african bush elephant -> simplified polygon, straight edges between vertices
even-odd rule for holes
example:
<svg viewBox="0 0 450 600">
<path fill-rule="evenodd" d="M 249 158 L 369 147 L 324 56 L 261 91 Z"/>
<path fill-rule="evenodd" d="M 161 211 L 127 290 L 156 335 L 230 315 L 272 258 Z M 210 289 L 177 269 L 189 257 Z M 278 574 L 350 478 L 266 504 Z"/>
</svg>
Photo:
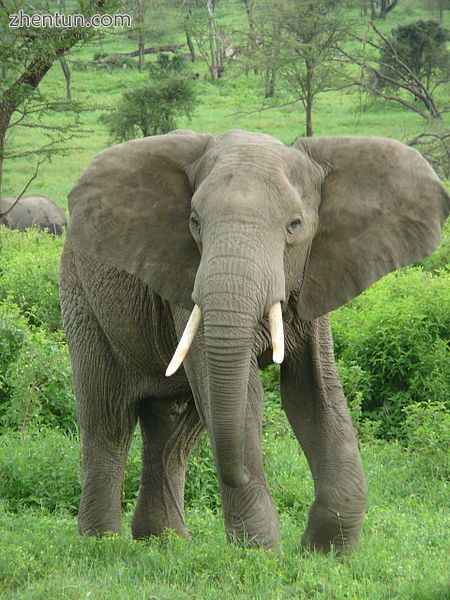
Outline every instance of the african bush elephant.
<svg viewBox="0 0 450 600">
<path fill-rule="evenodd" d="M 0 225 L 5 225 L 9 228 L 24 231 L 29 228 L 35 227 L 56 235 L 61 235 L 65 230 L 67 223 L 66 217 L 60 207 L 46 196 L 39 194 L 23 195 L 15 205 L 15 198 L 7 197 L 0 198 Z"/>
<path fill-rule="evenodd" d="M 368 495 L 357 442 L 336 370 L 327 313 L 346 302 L 388 272 L 423 258 L 438 246 L 441 227 L 449 211 L 449 197 L 427 162 L 414 150 L 392 139 L 341 137 L 300 139 L 292 148 L 267 135 L 234 130 L 217 137 L 184 131 L 126 142 L 106 150 L 95 158 L 69 195 L 70 222 L 62 259 L 61 290 L 63 317 L 71 355 L 82 439 L 83 487 L 79 516 L 80 532 L 96 535 L 120 531 L 122 486 L 127 451 L 138 418 L 143 441 L 141 486 L 131 528 L 135 539 L 159 534 L 169 527 L 185 536 L 183 492 L 187 456 L 206 427 L 216 459 L 228 539 L 272 548 L 280 542 L 277 514 L 267 488 L 261 452 L 262 389 L 257 366 L 280 362 L 282 405 L 309 463 L 314 480 L 315 496 L 302 543 L 321 550 L 349 548 L 357 544 Z"/>
</svg>

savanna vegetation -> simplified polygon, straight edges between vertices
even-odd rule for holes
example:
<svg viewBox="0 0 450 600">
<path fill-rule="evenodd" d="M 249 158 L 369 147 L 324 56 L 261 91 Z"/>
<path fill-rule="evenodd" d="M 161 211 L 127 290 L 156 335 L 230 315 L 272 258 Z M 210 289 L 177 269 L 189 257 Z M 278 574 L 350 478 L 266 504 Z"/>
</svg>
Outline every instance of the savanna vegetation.
<svg viewBox="0 0 450 600">
<path fill-rule="evenodd" d="M 0 229 L 0 599 L 153 600 L 245 598 L 276 600 L 295 598 L 334 600 L 443 600 L 448 597 L 447 563 L 450 372 L 448 341 L 450 337 L 450 232 L 448 224 L 440 248 L 422 263 L 392 273 L 331 315 L 339 371 L 360 442 L 371 495 L 360 549 L 349 556 L 322 555 L 303 551 L 299 542 L 313 494 L 310 471 L 280 407 L 278 369 L 272 366 L 262 374 L 265 389 L 264 454 L 269 484 L 280 513 L 283 544 L 281 550 L 267 552 L 225 545 L 215 468 L 206 438 L 191 457 L 186 490 L 187 523 L 194 541 L 188 542 L 172 535 L 144 542 L 131 541 L 128 521 L 139 486 L 139 439 L 132 445 L 124 488 L 125 534 L 101 539 L 80 539 L 75 519 L 79 497 L 79 443 L 68 353 L 62 330 L 58 294 L 58 264 L 63 240 L 35 231 L 23 233 Z M 280 2 L 291 22 L 287 28 L 265 0 L 167 1 L 127 1 L 115 6 L 134 17 L 132 30 L 104 30 L 77 43 L 65 55 L 65 71 L 56 55 L 38 86 L 40 97 L 22 99 L 12 114 L 1 155 L 3 195 L 18 195 L 33 177 L 28 191 L 46 194 L 66 209 L 66 195 L 93 156 L 116 140 L 180 127 L 217 134 L 235 127 L 272 134 L 288 144 L 307 132 L 316 135 L 377 135 L 428 142 L 422 148 L 443 178 L 448 177 L 448 31 L 449 17 L 445 2 L 429 0 L 326 2 L 328 28 L 335 33 L 326 49 L 321 43 L 326 33 L 317 14 L 309 29 L 295 20 L 295 2 Z M 410 90 L 381 86 L 370 69 L 361 74 L 362 62 L 348 62 L 348 57 L 361 56 L 359 42 L 367 33 L 371 16 L 383 38 L 369 38 L 387 52 L 393 36 L 410 23 L 435 21 L 440 26 L 420 29 L 439 33 L 442 50 L 432 68 L 425 59 L 413 73 L 431 94 L 439 115 L 424 115 Z M 0 43 L 4 79 L 0 84 L 0 107 L 15 56 Z M 308 72 L 320 46 L 322 54 L 318 85 L 311 89 Z M 75 9 L 75 2 L 49 2 L 50 11 Z M 371 45 L 370 64 L 374 69 L 381 54 Z M 397 72 L 395 63 L 386 58 L 384 73 Z M 67 102 L 69 68 L 71 104 Z M 304 62 L 292 65 L 294 53 Z M 405 103 L 382 97 L 399 96 Z M 412 79 L 418 94 L 424 90 Z M 374 85 L 382 94 L 369 93 Z"/>
</svg>

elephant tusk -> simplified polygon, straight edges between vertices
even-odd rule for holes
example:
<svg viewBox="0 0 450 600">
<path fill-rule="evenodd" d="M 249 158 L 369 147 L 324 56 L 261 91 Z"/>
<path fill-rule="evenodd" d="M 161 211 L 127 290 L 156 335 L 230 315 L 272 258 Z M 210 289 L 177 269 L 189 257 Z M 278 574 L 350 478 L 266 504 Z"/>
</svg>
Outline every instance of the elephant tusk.
<svg viewBox="0 0 450 600">
<path fill-rule="evenodd" d="M 282 363 L 284 359 L 284 336 L 281 303 L 277 302 L 272 307 L 269 312 L 269 322 L 272 342 L 273 354 L 273 361 L 278 364 Z"/>
<path fill-rule="evenodd" d="M 167 368 L 165 375 L 169 377 L 175 373 L 181 365 L 187 354 L 197 331 L 200 325 L 202 316 L 200 308 L 196 305 L 195 305 L 190 316 L 185 329 L 179 342 L 172 359 Z"/>
</svg>

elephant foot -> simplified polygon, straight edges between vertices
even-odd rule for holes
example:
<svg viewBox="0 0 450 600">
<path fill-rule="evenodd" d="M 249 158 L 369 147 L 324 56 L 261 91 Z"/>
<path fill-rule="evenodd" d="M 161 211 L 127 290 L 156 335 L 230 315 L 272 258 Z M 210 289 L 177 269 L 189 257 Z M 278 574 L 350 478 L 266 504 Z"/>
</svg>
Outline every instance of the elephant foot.
<svg viewBox="0 0 450 600">
<path fill-rule="evenodd" d="M 110 520 L 86 518 L 79 514 L 78 521 L 78 529 L 80 534 L 85 536 L 102 537 L 111 534 L 121 534 L 121 519 L 112 519 Z"/>
<path fill-rule="evenodd" d="M 240 546 L 273 549 L 278 547 L 280 543 L 280 534 L 277 513 L 266 487 L 258 483 L 250 483 L 240 488 L 231 488 L 225 485 L 223 495 L 225 522 L 227 541 Z"/>
<path fill-rule="evenodd" d="M 301 540 L 302 545 L 319 552 L 326 553 L 332 550 L 340 553 L 352 550 L 358 545 L 360 532 L 364 515 L 364 511 L 359 510 L 349 513 L 349 510 L 344 514 L 335 508 L 331 508 L 325 504 L 316 500 L 313 505 L 310 512 L 307 528 Z"/>
<path fill-rule="evenodd" d="M 152 537 L 160 537 L 169 530 L 174 531 L 181 537 L 188 540 L 192 540 L 188 532 L 183 521 L 177 515 L 173 518 L 169 518 L 165 515 L 159 515 L 155 514 L 151 515 L 146 511 L 141 511 L 138 506 L 133 516 L 131 528 L 133 538 L 140 540 L 146 539 Z"/>
</svg>

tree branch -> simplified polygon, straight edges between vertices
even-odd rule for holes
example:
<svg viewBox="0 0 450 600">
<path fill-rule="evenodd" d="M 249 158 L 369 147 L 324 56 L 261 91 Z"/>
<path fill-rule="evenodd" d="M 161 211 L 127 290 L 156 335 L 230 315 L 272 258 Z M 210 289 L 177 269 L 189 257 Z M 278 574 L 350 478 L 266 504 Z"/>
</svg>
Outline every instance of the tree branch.
<svg viewBox="0 0 450 600">
<path fill-rule="evenodd" d="M 48 158 L 46 155 L 42 160 L 38 160 L 36 164 L 35 171 L 34 173 L 13 203 L 6 212 L 0 214 L 0 219 L 6 216 L 13 210 L 25 193 L 30 185 L 36 178 L 38 174 L 39 168 Z"/>
</svg>

